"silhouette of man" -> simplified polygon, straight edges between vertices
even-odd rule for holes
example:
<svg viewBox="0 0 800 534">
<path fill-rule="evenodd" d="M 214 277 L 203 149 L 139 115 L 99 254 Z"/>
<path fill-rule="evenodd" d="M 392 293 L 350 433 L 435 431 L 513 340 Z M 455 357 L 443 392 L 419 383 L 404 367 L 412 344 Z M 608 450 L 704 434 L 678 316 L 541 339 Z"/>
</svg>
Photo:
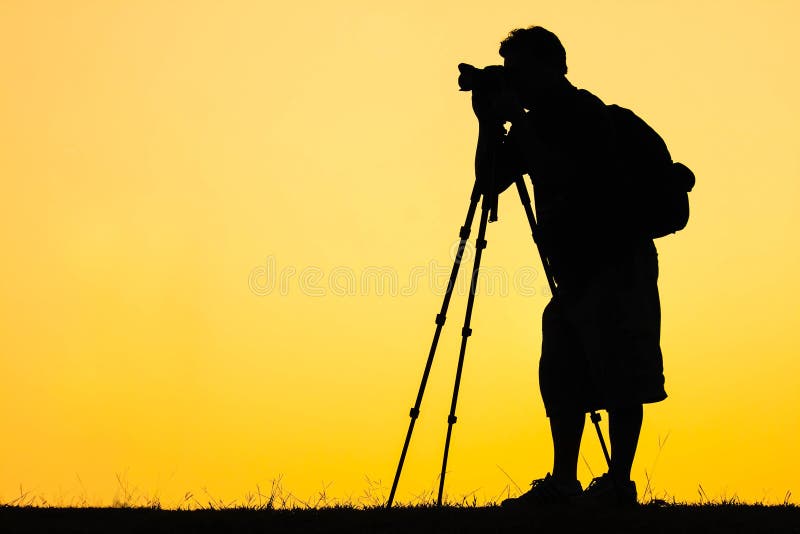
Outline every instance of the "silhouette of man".
<svg viewBox="0 0 800 534">
<path fill-rule="evenodd" d="M 522 174 L 529 174 L 533 182 L 540 244 L 550 264 L 559 291 L 544 309 L 542 320 L 542 349 L 539 367 L 540 390 L 550 424 L 554 451 L 552 473 L 531 483 L 531 490 L 519 497 L 502 502 L 506 506 L 583 501 L 593 501 L 611 505 L 636 504 L 638 495 L 630 474 L 642 424 L 644 404 L 666 399 L 660 344 L 660 306 L 657 285 L 657 254 L 654 244 L 627 218 L 613 123 L 606 105 L 590 92 L 574 87 L 567 78 L 566 53 L 557 36 L 542 27 L 513 30 L 500 46 L 508 88 L 503 94 L 473 91 L 473 108 L 480 121 L 476 168 L 480 177 L 494 169 L 500 192 Z M 611 461 L 609 472 L 593 480 L 584 491 L 577 479 L 577 465 L 586 412 L 605 408 L 609 414 Z M 503 136 L 505 121 L 513 124 L 494 160 L 488 157 L 490 140 Z"/>
</svg>

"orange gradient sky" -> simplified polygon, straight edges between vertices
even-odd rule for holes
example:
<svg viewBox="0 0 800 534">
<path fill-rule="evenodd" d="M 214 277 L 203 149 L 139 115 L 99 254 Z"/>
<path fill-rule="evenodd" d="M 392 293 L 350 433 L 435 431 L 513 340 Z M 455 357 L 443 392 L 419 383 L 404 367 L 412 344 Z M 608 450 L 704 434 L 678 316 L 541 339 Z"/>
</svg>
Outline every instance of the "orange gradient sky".
<svg viewBox="0 0 800 534">
<path fill-rule="evenodd" d="M 663 135 L 676 159 L 695 169 L 698 180 L 687 230 L 659 241 L 667 401 L 648 407 L 634 473 L 641 492 L 650 476 L 657 495 L 697 501 L 700 484 L 708 496 L 779 502 L 790 489 L 799 494 L 800 318 L 799 147 L 798 3 L 790 1 L 441 2 L 59 1 L 9 1 L 0 4 L 0 350 L 0 502 L 10 502 L 23 491 L 60 503 L 110 504 L 121 492 L 115 475 L 168 507 L 182 504 L 186 491 L 232 501 L 282 475 L 282 486 L 304 499 L 327 487 L 328 496 L 358 502 L 373 479 L 389 490 L 442 297 L 442 286 L 470 192 L 476 126 L 467 95 L 456 91 L 457 62 L 498 63 L 498 43 L 511 28 L 539 24 L 557 32 L 567 50 L 570 80 L 607 101 L 634 109 Z M 500 221 L 491 225 L 462 385 L 447 478 L 448 495 L 494 499 L 511 483 L 503 471 L 522 487 L 550 469 L 549 433 L 536 379 L 544 284 L 519 201 L 510 195 L 500 200 Z M 463 289 L 453 300 L 398 494 L 403 503 L 436 488 L 465 300 Z M 579 474 L 584 484 L 604 467 L 599 445 L 587 426 Z"/>
</svg>

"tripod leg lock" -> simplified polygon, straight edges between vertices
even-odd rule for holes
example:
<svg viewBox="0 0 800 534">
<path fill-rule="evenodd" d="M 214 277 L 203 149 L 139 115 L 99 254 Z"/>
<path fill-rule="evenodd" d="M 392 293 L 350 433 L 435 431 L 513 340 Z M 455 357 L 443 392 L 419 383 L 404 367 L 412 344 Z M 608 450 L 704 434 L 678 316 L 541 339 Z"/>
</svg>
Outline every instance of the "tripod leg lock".
<svg viewBox="0 0 800 534">
<path fill-rule="evenodd" d="M 477 249 L 481 250 L 486 248 L 487 244 L 487 240 L 483 239 L 481 239 L 476 241 L 476 249 Z"/>
<path fill-rule="evenodd" d="M 472 332 L 472 329 L 468 327 L 463 327 L 462 330 L 462 335 L 463 337 L 467 337 L 471 336 Z"/>
<path fill-rule="evenodd" d="M 448 418 L 448 424 L 455 424 L 457 421 L 457 417 L 454 415 L 449 415 Z"/>
<path fill-rule="evenodd" d="M 409 414 L 411 418 L 412 419 L 416 420 L 418 417 L 420 413 L 420 412 L 419 408 L 413 407 L 412 407 Z"/>
<path fill-rule="evenodd" d="M 593 423 L 599 423 L 602 419 L 602 418 L 599 412 L 593 412 L 590 414 L 590 418 Z"/>
<path fill-rule="evenodd" d="M 446 319 L 446 315 L 442 313 L 440 313 L 436 315 L 435 324 L 441 326 L 445 325 Z"/>
<path fill-rule="evenodd" d="M 464 240 L 468 239 L 471 231 L 470 227 L 464 226 L 463 225 L 460 229 L 459 233 L 459 237 Z"/>
</svg>

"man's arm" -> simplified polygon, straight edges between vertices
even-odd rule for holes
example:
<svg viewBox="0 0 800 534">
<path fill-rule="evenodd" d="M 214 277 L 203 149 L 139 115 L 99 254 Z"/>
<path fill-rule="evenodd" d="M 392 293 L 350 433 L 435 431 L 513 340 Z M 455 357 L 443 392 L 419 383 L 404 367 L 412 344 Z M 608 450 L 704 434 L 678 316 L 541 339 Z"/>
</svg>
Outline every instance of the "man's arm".
<svg viewBox="0 0 800 534">
<path fill-rule="evenodd" d="M 482 191 L 494 191 L 498 194 L 502 193 L 524 173 L 522 163 L 516 145 L 510 141 L 512 136 L 506 134 L 504 124 L 507 120 L 502 117 L 524 117 L 524 112 L 521 107 L 511 112 L 512 106 L 495 95 L 487 96 L 474 91 L 472 102 L 474 111 L 479 121 L 479 129 L 475 160 L 475 173 L 481 187 Z"/>
<path fill-rule="evenodd" d="M 479 129 L 475 160 L 475 172 L 482 191 L 487 192 L 493 191 L 499 194 L 512 185 L 521 174 L 516 156 L 508 142 L 504 127 L 499 124 L 489 124 L 481 122 Z"/>
</svg>

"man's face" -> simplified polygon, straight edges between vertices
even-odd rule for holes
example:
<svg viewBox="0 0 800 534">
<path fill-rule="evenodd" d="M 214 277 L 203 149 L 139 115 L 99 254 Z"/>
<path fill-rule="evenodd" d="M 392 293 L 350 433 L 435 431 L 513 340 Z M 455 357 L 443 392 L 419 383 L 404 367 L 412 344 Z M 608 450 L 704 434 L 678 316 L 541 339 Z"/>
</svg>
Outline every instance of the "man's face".
<svg viewBox="0 0 800 534">
<path fill-rule="evenodd" d="M 511 88 L 515 93 L 521 104 L 527 109 L 531 110 L 553 84 L 553 75 L 551 70 L 546 68 L 543 64 L 535 59 L 510 56 L 504 59 L 504 66 Z"/>
</svg>

